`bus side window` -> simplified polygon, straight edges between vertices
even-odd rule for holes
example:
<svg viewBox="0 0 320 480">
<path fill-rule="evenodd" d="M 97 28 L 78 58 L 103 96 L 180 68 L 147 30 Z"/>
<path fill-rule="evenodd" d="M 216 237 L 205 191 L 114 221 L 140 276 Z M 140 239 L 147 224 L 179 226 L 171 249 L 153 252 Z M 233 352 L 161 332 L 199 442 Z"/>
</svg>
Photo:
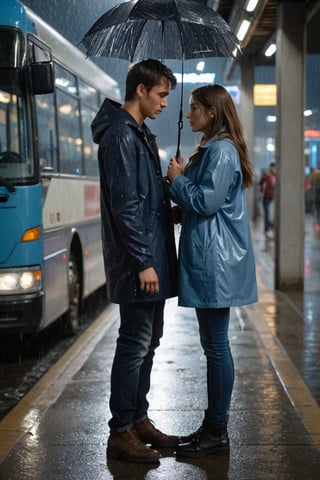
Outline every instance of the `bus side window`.
<svg viewBox="0 0 320 480">
<path fill-rule="evenodd" d="M 96 114 L 99 107 L 99 96 L 97 90 L 92 87 L 84 81 L 79 80 L 79 90 L 81 110 L 82 131 L 83 139 L 84 165 L 85 173 L 87 176 L 98 177 L 99 173 L 97 152 L 98 146 L 93 141 L 91 131 L 91 124 Z"/>
<path fill-rule="evenodd" d="M 82 162 L 82 140 L 80 126 L 79 99 L 77 93 L 77 88 L 76 79 L 73 75 L 62 68 L 56 65 L 55 74 L 57 101 L 58 124 L 59 140 L 59 153 L 60 173 L 83 175 Z"/>
<path fill-rule="evenodd" d="M 38 136 L 38 151 L 40 166 L 40 172 L 51 171 L 57 172 L 57 138 L 55 112 L 54 94 L 36 95 L 36 112 Z"/>
</svg>

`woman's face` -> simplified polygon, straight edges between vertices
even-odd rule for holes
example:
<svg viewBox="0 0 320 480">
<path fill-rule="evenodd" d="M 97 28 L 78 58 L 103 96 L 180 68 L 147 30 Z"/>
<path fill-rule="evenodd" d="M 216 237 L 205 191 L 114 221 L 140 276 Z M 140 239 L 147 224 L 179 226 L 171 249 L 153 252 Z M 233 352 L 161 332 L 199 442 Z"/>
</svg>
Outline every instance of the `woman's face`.
<svg viewBox="0 0 320 480">
<path fill-rule="evenodd" d="M 214 116 L 214 107 L 207 109 L 201 104 L 196 101 L 191 94 L 189 102 L 189 110 L 187 114 L 187 118 L 189 121 L 190 126 L 193 132 L 202 132 L 206 138 L 211 129 Z"/>
</svg>

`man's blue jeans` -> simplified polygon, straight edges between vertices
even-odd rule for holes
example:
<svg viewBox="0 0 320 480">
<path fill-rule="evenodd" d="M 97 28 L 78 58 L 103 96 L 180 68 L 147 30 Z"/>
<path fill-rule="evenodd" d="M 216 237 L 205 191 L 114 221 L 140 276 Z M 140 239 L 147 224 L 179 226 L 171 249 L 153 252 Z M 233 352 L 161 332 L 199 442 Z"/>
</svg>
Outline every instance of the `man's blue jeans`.
<svg viewBox="0 0 320 480">
<path fill-rule="evenodd" d="M 205 413 L 205 421 L 209 426 L 227 425 L 229 417 L 229 411 L 234 381 L 234 365 L 231 351 L 229 346 L 228 333 L 230 312 L 230 308 L 221 308 L 219 309 L 196 309 L 197 316 L 199 325 L 200 341 L 207 359 L 207 379 L 208 407 Z"/>
<path fill-rule="evenodd" d="M 112 416 L 109 425 L 111 432 L 123 432 L 146 418 L 149 405 L 147 397 L 150 387 L 150 379 L 155 348 L 159 346 L 163 331 L 163 321 L 164 301 L 154 302 L 150 302 L 120 305 L 120 325 L 116 348 L 111 375 L 111 385 L 110 408 Z"/>
</svg>

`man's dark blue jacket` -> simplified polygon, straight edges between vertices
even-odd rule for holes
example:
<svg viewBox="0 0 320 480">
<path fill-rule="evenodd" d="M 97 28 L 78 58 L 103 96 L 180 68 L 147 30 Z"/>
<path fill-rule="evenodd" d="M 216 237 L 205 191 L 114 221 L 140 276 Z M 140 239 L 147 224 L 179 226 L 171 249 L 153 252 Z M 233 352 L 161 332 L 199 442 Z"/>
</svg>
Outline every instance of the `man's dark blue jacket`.
<svg viewBox="0 0 320 480">
<path fill-rule="evenodd" d="M 100 191 L 103 249 L 108 295 L 111 302 L 118 303 L 130 303 L 162 300 L 176 295 L 177 269 L 177 261 L 173 227 L 171 220 L 170 203 L 163 181 L 157 146 L 154 137 L 146 125 L 139 126 L 133 118 L 116 103 L 106 99 L 92 124 L 92 132 L 94 141 L 99 144 L 98 154 L 100 174 Z M 151 297 L 140 290 L 138 272 L 153 266 L 158 274 L 160 289 L 159 293 Z"/>
</svg>

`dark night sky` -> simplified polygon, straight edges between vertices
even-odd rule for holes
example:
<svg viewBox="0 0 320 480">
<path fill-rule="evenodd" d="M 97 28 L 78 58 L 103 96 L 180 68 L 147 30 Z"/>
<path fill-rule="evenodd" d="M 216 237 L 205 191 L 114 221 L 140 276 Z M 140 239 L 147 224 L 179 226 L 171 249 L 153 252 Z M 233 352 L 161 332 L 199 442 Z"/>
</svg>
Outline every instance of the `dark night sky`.
<svg viewBox="0 0 320 480">
<path fill-rule="evenodd" d="M 29 7 L 73 43 L 77 44 L 83 35 L 90 27 L 93 22 L 107 10 L 120 2 L 119 0 L 24 0 L 23 3 Z"/>
</svg>

